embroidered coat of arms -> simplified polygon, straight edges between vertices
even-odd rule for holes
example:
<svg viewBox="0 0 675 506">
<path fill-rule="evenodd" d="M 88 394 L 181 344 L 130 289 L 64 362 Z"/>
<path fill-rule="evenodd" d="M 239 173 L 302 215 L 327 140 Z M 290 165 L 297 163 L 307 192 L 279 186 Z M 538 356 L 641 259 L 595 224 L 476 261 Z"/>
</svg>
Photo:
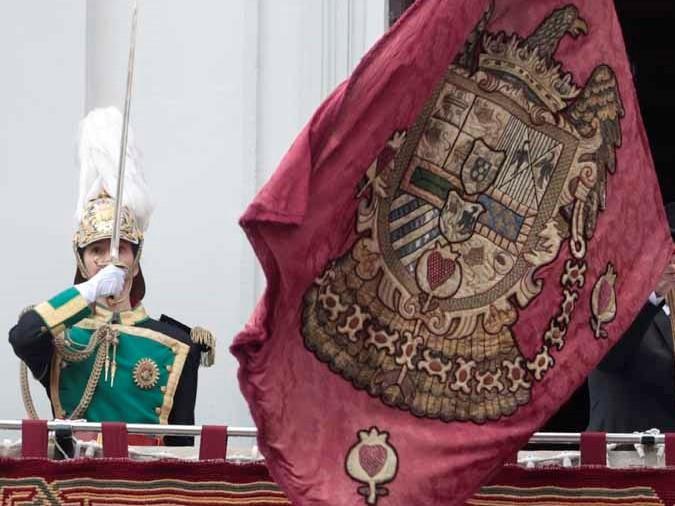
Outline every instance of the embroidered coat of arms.
<svg viewBox="0 0 675 506">
<path fill-rule="evenodd" d="M 528 37 L 488 32 L 490 13 L 486 14 L 412 128 L 395 134 L 370 169 L 357 193 L 360 200 L 356 225 L 359 238 L 347 254 L 330 263 L 306 294 L 303 315 L 303 333 L 306 346 L 335 372 L 382 402 L 420 417 L 481 423 L 511 414 L 530 399 L 531 387 L 555 367 L 554 351 L 565 346 L 566 328 L 585 280 L 587 248 L 592 239 L 597 217 L 605 206 L 607 177 L 615 171 L 615 150 L 621 143 L 622 104 L 613 69 L 599 64 L 582 88 L 554 57 L 561 38 L 582 36 L 589 29 L 573 5 L 555 11 Z M 512 330 L 520 312 L 542 292 L 538 271 L 556 258 L 564 247 L 572 253 L 560 281 L 560 305 L 552 309 L 549 328 L 540 338 L 539 352 L 533 357 L 525 357 Z M 606 306 L 612 295 L 606 289 L 599 302 Z"/>
<path fill-rule="evenodd" d="M 613 0 L 420 0 L 374 45 L 349 78 L 318 109 L 241 219 L 267 279 L 267 290 L 231 348 L 240 363 L 239 382 L 259 431 L 258 443 L 273 476 L 294 503 L 312 505 L 460 505 L 559 408 L 632 323 L 670 258 L 672 245 L 663 210 L 658 205 L 659 195 Z"/>
</svg>

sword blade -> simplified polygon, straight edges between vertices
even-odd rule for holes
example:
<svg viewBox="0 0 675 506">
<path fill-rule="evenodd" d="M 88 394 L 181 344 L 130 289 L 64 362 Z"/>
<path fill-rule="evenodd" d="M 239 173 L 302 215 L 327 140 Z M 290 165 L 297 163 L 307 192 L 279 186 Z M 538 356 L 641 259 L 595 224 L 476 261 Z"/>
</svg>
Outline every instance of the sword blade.
<svg viewBox="0 0 675 506">
<path fill-rule="evenodd" d="M 126 90 L 123 119 L 121 137 L 117 184 L 115 203 L 115 209 L 113 231 L 111 241 L 110 252 L 111 262 L 115 263 L 119 262 L 119 250 L 122 208 L 126 162 L 126 156 L 132 92 L 134 72 L 135 53 L 137 28 L 138 8 L 137 2 L 134 0 L 133 9 L 129 53 Z"/>
</svg>

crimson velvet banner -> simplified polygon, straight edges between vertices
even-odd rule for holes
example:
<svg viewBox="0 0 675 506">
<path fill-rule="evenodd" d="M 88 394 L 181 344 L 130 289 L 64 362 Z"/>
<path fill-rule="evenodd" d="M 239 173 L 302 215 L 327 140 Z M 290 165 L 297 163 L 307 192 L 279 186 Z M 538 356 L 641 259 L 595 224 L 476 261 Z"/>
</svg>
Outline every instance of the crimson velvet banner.
<svg viewBox="0 0 675 506">
<path fill-rule="evenodd" d="M 646 300 L 670 255 L 671 242 L 614 6 L 612 0 L 469 0 L 419 0 L 364 58 L 351 77 L 324 102 L 240 220 L 268 277 L 267 289 L 245 329 L 237 336 L 231 349 L 240 362 L 239 380 L 259 430 L 259 442 L 271 473 L 295 504 L 386 505 L 462 504 L 565 401 L 621 335 Z"/>
</svg>

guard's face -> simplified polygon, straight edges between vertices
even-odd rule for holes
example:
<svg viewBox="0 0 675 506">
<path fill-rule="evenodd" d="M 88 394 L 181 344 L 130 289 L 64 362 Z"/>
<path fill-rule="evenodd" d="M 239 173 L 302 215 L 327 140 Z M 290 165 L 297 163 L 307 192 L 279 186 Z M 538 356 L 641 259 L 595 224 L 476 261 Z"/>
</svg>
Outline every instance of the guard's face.
<svg viewBox="0 0 675 506">
<path fill-rule="evenodd" d="M 110 263 L 110 239 L 102 239 L 85 247 L 83 254 L 83 261 L 89 277 L 93 276 L 100 270 Z M 121 239 L 119 247 L 119 261 L 131 269 L 134 264 L 134 252 L 131 244 Z M 138 268 L 137 266 L 132 276 L 133 278 L 137 273 Z"/>
</svg>

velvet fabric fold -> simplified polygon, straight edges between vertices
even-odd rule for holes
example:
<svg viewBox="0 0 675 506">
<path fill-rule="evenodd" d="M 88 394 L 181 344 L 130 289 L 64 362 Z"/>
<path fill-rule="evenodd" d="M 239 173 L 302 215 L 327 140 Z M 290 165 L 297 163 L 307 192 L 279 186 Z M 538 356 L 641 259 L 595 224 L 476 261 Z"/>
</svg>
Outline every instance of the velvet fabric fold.
<svg viewBox="0 0 675 506">
<path fill-rule="evenodd" d="M 268 285 L 251 318 L 230 349 L 240 362 L 239 382 L 259 431 L 259 444 L 273 476 L 295 504 L 460 505 L 562 405 L 627 328 L 647 298 L 671 253 L 671 242 L 618 22 L 612 0 L 496 0 L 492 8 L 483 0 L 419 0 L 364 58 L 352 75 L 320 107 L 240 220 L 265 272 Z"/>
</svg>

